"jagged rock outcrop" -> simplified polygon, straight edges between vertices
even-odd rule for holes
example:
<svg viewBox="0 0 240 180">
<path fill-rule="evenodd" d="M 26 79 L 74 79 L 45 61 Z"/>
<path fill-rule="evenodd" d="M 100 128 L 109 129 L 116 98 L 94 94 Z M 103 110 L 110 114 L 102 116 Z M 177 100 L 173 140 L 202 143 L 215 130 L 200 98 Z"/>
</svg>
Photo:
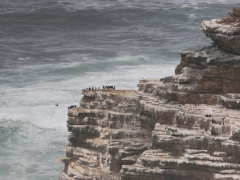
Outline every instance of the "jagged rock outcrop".
<svg viewBox="0 0 240 180">
<path fill-rule="evenodd" d="M 230 12 L 228 17 L 221 19 L 214 19 L 210 21 L 203 21 L 202 24 L 203 32 L 204 32 L 206 36 L 210 37 L 215 43 L 215 45 L 219 48 L 225 51 L 230 52 L 237 54 L 240 54 L 240 8 L 233 8 L 233 10 L 231 13 Z"/>
<path fill-rule="evenodd" d="M 65 168 L 60 174 L 59 180 L 171 180 L 235 180 L 240 179 L 240 65 L 240 56 L 224 52 L 213 45 L 194 52 L 186 51 L 181 53 L 181 63 L 176 67 L 175 76 L 158 79 L 141 79 L 138 85 L 139 91 L 127 90 L 116 90 L 112 88 L 99 89 L 84 91 L 80 107 L 68 109 L 68 115 L 67 125 L 70 133 L 68 137 L 69 143 L 66 148 L 66 156 L 62 158 Z M 235 16 L 240 13 L 233 9 Z"/>
</svg>

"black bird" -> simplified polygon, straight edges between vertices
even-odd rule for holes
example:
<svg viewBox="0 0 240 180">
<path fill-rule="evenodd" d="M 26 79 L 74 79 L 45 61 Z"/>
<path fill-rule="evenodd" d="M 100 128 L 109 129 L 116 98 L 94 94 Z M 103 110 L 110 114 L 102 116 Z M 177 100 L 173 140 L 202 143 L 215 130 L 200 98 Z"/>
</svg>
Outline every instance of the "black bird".
<svg viewBox="0 0 240 180">
<path fill-rule="evenodd" d="M 55 106 L 60 106 L 57 104 L 59 103 L 55 104 Z"/>
</svg>

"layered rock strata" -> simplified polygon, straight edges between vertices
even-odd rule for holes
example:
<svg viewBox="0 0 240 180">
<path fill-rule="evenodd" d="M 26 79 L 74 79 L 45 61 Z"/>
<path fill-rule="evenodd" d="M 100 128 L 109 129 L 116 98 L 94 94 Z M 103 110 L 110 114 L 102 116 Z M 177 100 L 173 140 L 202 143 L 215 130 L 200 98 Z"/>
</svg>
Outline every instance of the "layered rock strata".
<svg viewBox="0 0 240 180">
<path fill-rule="evenodd" d="M 138 86 L 139 90 L 116 90 L 111 88 L 85 91 L 79 107 L 68 110 L 67 126 L 70 133 L 68 137 L 69 143 L 66 148 L 66 156 L 61 159 L 65 166 L 59 177 L 60 180 L 161 180 L 233 180 L 240 179 L 240 76 L 240 56 L 224 52 L 211 45 L 195 52 L 187 51 L 181 53 L 181 63 L 176 67 L 175 76 L 158 79 L 140 79 Z"/>
<path fill-rule="evenodd" d="M 204 21 L 202 22 L 203 32 L 214 41 L 216 46 L 221 49 L 225 51 L 230 52 L 237 54 L 240 54 L 240 8 L 233 8 L 233 11 L 229 13 L 229 16 L 225 18 L 221 19 L 214 19 L 210 21 Z"/>
</svg>

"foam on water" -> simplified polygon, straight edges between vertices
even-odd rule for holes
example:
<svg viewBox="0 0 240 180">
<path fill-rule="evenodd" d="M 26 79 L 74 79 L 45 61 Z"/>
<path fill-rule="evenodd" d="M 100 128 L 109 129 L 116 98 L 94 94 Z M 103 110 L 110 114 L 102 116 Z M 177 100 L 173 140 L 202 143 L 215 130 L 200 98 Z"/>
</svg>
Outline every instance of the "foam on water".
<svg viewBox="0 0 240 180">
<path fill-rule="evenodd" d="M 148 57 L 143 56 L 128 56 L 118 57 L 114 59 L 108 59 L 104 62 L 94 61 L 73 62 L 68 64 L 64 63 L 55 65 L 48 65 L 26 66 L 19 69 L 14 76 L 7 78 L 16 78 L 20 73 L 24 83 L 28 79 L 27 74 L 35 73 L 40 74 L 34 78 L 41 78 L 41 80 L 36 79 L 30 83 L 26 83 L 22 86 L 16 85 L 16 81 L 7 87 L 1 87 L 0 94 L 7 89 L 6 96 L 1 97 L 1 104 L 0 119 L 2 123 L 0 127 L 0 136 L 2 145 L 0 149 L 0 155 L 3 154 L 2 163 L 2 172 L 0 169 L 0 177 L 6 178 L 10 176 L 16 179 L 55 179 L 62 168 L 62 164 L 58 160 L 64 153 L 64 147 L 67 143 L 67 130 L 66 126 L 67 114 L 67 107 L 72 104 L 77 104 L 81 97 L 81 89 L 91 86 L 102 87 L 102 85 L 116 85 L 117 89 L 137 89 L 137 83 L 140 78 L 150 78 L 163 77 L 174 73 L 175 62 L 152 65 Z M 73 70 L 80 73 L 71 73 L 67 76 L 63 69 Z M 79 72 L 86 67 L 90 64 L 96 68 L 92 70 L 87 69 L 83 72 Z M 59 103 L 58 108 L 53 104 Z M 144 65 L 135 65 L 140 62 Z M 45 75 L 50 73 L 52 76 Z M 53 82 L 54 78 L 57 81 Z"/>
<path fill-rule="evenodd" d="M 61 167 L 58 160 L 59 158 L 58 156 L 63 152 L 66 141 L 64 140 L 66 133 L 59 131 L 55 130 L 49 131 L 49 130 L 40 128 L 27 123 L 18 122 L 14 121 L 1 121 L 0 130 L 0 146 L 1 162 L 0 175 L 1 179 L 9 179 L 10 176 L 12 180 L 13 179 L 56 179 L 56 175 Z M 54 164 L 53 167 L 49 165 Z M 64 146 L 61 149 L 60 146 Z"/>
<path fill-rule="evenodd" d="M 6 94 L 1 99 L 0 106 L 1 104 L 0 119 L 17 122 L 28 123 L 43 128 L 62 129 L 66 129 L 67 107 L 72 104 L 78 104 L 81 97 L 81 90 L 88 87 L 102 87 L 102 85 L 116 85 L 117 89 L 137 89 L 137 84 L 140 78 L 158 78 L 174 74 L 174 67 L 177 63 L 177 61 L 172 61 L 168 63 L 162 59 L 162 64 L 153 65 L 151 58 L 145 55 L 133 56 L 126 56 L 111 58 L 101 61 L 92 59 L 87 61 L 67 63 L 63 63 L 51 65 L 47 64 L 43 65 L 30 66 L 26 66 L 14 71 L 15 74 L 6 78 L 11 82 L 5 87 L 0 87 L 0 94 Z M 12 70 L 8 69 L 4 72 L 10 75 Z M 54 105 L 58 103 L 58 108 Z M 30 74 L 31 79 L 28 78 Z"/>
</svg>

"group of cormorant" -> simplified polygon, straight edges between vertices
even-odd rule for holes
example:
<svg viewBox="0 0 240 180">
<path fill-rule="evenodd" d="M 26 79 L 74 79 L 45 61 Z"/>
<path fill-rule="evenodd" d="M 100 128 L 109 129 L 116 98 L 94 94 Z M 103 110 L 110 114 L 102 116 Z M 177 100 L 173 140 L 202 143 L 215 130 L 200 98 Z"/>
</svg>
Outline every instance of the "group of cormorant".
<svg viewBox="0 0 240 180">
<path fill-rule="evenodd" d="M 107 89 L 110 88 L 115 89 L 115 86 L 103 86 L 103 89 Z"/>
<path fill-rule="evenodd" d="M 100 88 L 101 87 L 96 88 L 98 87 L 93 87 L 93 85 L 91 89 L 91 87 L 83 89 L 82 88 L 82 92 L 85 92 L 91 90 L 99 90 Z"/>
<path fill-rule="evenodd" d="M 96 88 L 98 87 L 93 87 L 93 86 L 88 88 L 82 89 L 82 92 L 86 92 L 92 90 L 100 90 L 100 87 Z M 111 89 L 109 88 L 115 89 L 115 86 L 103 86 L 103 89 Z"/>
<path fill-rule="evenodd" d="M 67 108 L 69 109 L 76 108 L 76 105 L 72 105 Z"/>
<path fill-rule="evenodd" d="M 166 126 L 165 129 L 166 130 L 168 130 L 173 132 L 177 132 L 177 129 L 173 129 Z"/>
<path fill-rule="evenodd" d="M 212 124 L 219 124 L 219 125 L 223 124 L 224 126 L 224 119 L 227 117 L 223 117 L 221 118 L 223 122 L 218 122 L 220 121 L 215 120 L 212 118 L 211 122 L 212 120 Z M 211 117 L 211 114 L 205 114 L 205 117 Z"/>
</svg>

